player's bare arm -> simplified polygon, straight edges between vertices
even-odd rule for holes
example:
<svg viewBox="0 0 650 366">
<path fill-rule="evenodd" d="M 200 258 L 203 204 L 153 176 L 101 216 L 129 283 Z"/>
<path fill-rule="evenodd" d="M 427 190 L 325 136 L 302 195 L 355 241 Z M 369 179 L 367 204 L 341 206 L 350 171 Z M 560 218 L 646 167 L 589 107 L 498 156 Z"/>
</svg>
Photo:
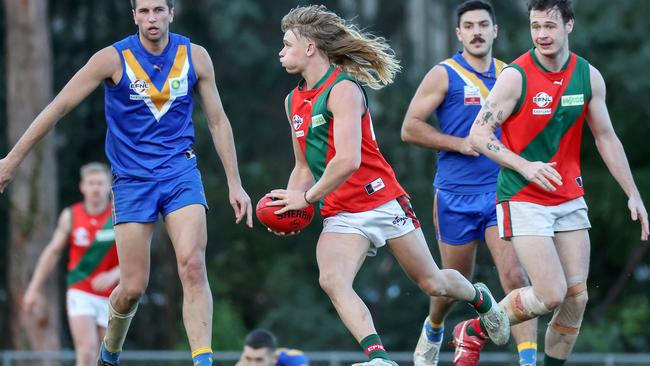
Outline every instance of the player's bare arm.
<svg viewBox="0 0 650 366">
<path fill-rule="evenodd" d="M 33 310 L 34 306 L 38 300 L 42 286 L 47 279 L 49 275 L 56 266 L 60 258 L 66 247 L 72 224 L 71 209 L 64 209 L 60 215 L 58 221 L 57 226 L 50 241 L 45 247 L 38 260 L 32 278 L 27 287 L 23 301 L 23 310 L 29 313 Z"/>
<path fill-rule="evenodd" d="M 641 224 L 641 240 L 648 240 L 649 232 L 648 215 L 640 194 L 635 184 L 624 149 L 614 130 L 606 104 L 606 87 L 602 76 L 596 68 L 590 65 L 590 77 L 592 88 L 592 97 L 589 103 L 587 113 L 587 122 L 594 136 L 597 148 L 609 171 L 623 189 L 628 198 L 628 206 L 630 210 L 632 220 L 639 220 Z"/>
<path fill-rule="evenodd" d="M 118 81 L 121 76 L 121 65 L 119 56 L 113 47 L 107 47 L 94 54 L 89 60 L 71 79 L 48 106 L 44 108 L 30 125 L 23 135 L 4 159 L 0 160 L 0 192 L 3 192 L 5 187 L 11 180 L 15 170 L 35 144 L 39 142 L 53 127 L 59 120 L 75 107 L 93 91 L 106 79 Z"/>
<path fill-rule="evenodd" d="M 195 87 L 205 115 L 215 148 L 223 165 L 228 182 L 230 203 L 235 212 L 236 223 L 241 222 L 245 217 L 247 226 L 252 227 L 252 208 L 250 199 L 241 184 L 232 129 L 223 107 L 216 84 L 212 61 L 208 53 L 203 47 L 192 44 L 191 51 L 197 78 L 197 82 Z"/>
<path fill-rule="evenodd" d="M 472 147 L 467 138 L 462 138 L 442 133 L 428 122 L 433 113 L 441 104 L 444 100 L 448 89 L 448 77 L 446 69 L 443 66 L 437 65 L 430 70 L 422 81 L 410 103 L 403 122 L 401 130 L 401 137 L 403 141 L 423 147 L 431 149 L 451 151 L 455 151 L 466 155 L 479 156 L 478 152 Z"/>
<path fill-rule="evenodd" d="M 477 116 L 470 132 L 470 142 L 476 149 L 501 165 L 514 170 L 521 174 L 524 178 L 536 184 L 549 191 L 556 191 L 555 185 L 562 185 L 560 174 L 553 168 L 557 163 L 541 162 L 531 162 L 514 153 L 502 144 L 494 133 L 506 120 L 512 113 L 519 99 L 522 86 L 522 78 L 519 72 L 513 68 L 506 68 L 498 78 L 485 103 Z"/>
<path fill-rule="evenodd" d="M 305 208 L 309 203 L 317 202 L 335 190 L 341 185 L 359 168 L 361 161 L 361 118 L 365 112 L 365 102 L 361 89 L 354 82 L 346 80 L 335 85 L 330 92 L 327 104 L 328 108 L 332 113 L 336 122 L 333 129 L 334 141 L 336 154 L 327 165 L 320 180 L 306 192 L 297 190 L 273 190 L 270 195 L 279 199 L 272 204 L 285 207 L 277 211 L 278 214 L 289 210 Z"/>
</svg>

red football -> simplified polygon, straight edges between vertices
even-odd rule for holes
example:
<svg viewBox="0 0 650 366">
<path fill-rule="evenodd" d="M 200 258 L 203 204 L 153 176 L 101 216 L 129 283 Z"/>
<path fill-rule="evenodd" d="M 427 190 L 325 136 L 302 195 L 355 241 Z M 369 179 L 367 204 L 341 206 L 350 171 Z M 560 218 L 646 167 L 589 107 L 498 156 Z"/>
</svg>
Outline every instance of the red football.
<svg viewBox="0 0 650 366">
<path fill-rule="evenodd" d="M 311 205 L 299 210 L 291 210 L 279 215 L 273 213 L 281 208 L 281 206 L 266 206 L 266 203 L 275 200 L 274 198 L 263 196 L 258 202 L 256 206 L 256 216 L 260 222 L 273 231 L 285 233 L 293 232 L 302 230 L 309 225 L 313 218 L 314 214 L 314 207 Z"/>
</svg>

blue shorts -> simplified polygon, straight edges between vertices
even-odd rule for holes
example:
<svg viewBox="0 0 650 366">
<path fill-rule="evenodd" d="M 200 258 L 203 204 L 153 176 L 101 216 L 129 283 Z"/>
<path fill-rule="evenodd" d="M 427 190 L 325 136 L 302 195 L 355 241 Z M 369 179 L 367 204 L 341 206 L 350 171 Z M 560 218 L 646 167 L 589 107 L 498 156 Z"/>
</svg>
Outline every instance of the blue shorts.
<svg viewBox="0 0 650 366">
<path fill-rule="evenodd" d="M 159 214 L 165 216 L 174 211 L 192 204 L 200 204 L 208 208 L 200 173 L 199 169 L 195 168 L 180 176 L 161 181 L 145 180 L 135 178 L 119 177 L 114 177 L 113 188 L 113 218 L 114 224 L 129 222 L 154 222 L 158 220 Z"/>
<path fill-rule="evenodd" d="M 436 188 L 434 199 L 434 221 L 437 239 L 445 243 L 454 245 L 465 244 L 478 239 L 484 242 L 485 230 L 489 227 L 497 225 L 496 208 L 496 192 L 491 192 L 479 194 L 464 195 L 451 193 Z"/>
</svg>

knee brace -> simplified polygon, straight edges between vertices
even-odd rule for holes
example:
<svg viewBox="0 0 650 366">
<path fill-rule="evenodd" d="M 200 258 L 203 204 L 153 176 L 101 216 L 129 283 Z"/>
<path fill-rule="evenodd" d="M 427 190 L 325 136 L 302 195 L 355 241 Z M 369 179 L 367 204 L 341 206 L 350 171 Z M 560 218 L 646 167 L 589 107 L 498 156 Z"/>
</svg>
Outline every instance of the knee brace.
<svg viewBox="0 0 650 366">
<path fill-rule="evenodd" d="M 505 303 L 503 307 L 510 320 L 511 324 L 515 324 L 546 314 L 550 311 L 542 301 L 541 302 L 535 294 L 532 287 L 528 286 L 523 288 L 516 289 L 510 292 L 502 302 Z"/>
<path fill-rule="evenodd" d="M 556 310 L 553 317 L 548 325 L 556 332 L 561 335 L 577 335 L 579 331 L 588 299 L 586 282 L 580 282 L 568 288 L 564 301 Z"/>
</svg>

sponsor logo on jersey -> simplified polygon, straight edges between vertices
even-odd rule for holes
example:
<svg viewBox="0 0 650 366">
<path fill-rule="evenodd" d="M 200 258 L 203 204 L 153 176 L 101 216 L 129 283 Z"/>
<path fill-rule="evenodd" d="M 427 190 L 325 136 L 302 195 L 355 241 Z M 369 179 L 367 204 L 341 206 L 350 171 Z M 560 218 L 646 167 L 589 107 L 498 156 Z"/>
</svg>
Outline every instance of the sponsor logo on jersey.
<svg viewBox="0 0 650 366">
<path fill-rule="evenodd" d="M 179 97 L 184 96 L 188 94 L 188 80 L 186 76 L 182 77 L 174 78 L 169 78 L 170 93 L 170 97 Z"/>
<path fill-rule="evenodd" d="M 480 89 L 478 86 L 472 85 L 465 85 L 464 88 L 464 105 L 481 105 L 481 94 Z"/>
<path fill-rule="evenodd" d="M 139 79 L 137 79 L 132 82 L 131 82 L 129 86 L 130 90 L 131 90 L 141 95 L 146 93 L 150 86 L 146 81 Z"/>
<path fill-rule="evenodd" d="M 78 227 L 73 231 L 72 235 L 74 244 L 78 246 L 89 246 L 90 244 L 90 237 L 89 232 L 86 228 L 82 227 Z"/>
<path fill-rule="evenodd" d="M 368 195 L 371 195 L 380 190 L 386 187 L 385 186 L 385 185 L 382 179 L 383 178 L 378 178 L 373 181 L 369 183 L 364 187 Z"/>
<path fill-rule="evenodd" d="M 541 108 L 534 108 L 532 111 L 533 115 L 548 115 L 552 113 L 552 108 L 544 108 L 550 105 L 553 101 L 553 97 L 544 92 L 539 92 L 534 96 L 532 100 L 534 104 Z"/>
<path fill-rule="evenodd" d="M 113 229 L 103 229 L 97 231 L 95 239 L 97 241 L 114 241 L 115 237 Z"/>
<path fill-rule="evenodd" d="M 305 135 L 304 131 L 300 130 L 296 131 L 295 130 L 295 135 L 297 138 L 302 137 Z"/>
<path fill-rule="evenodd" d="M 538 92 L 533 98 L 533 103 L 534 103 L 541 108 L 547 107 L 548 105 L 552 103 L 553 99 L 552 96 L 551 96 L 544 92 Z"/>
<path fill-rule="evenodd" d="M 303 122 L 303 118 L 301 117 L 297 114 L 295 114 L 292 118 L 292 122 L 294 130 L 297 130 L 302 126 Z"/>
<path fill-rule="evenodd" d="M 576 106 L 580 106 L 584 105 L 584 94 L 578 94 L 574 95 L 566 95 L 562 96 L 561 101 L 561 106 L 565 107 Z"/>
<path fill-rule="evenodd" d="M 326 120 L 322 114 L 320 114 L 313 116 L 312 119 L 311 127 L 314 128 L 326 124 Z"/>
</svg>

